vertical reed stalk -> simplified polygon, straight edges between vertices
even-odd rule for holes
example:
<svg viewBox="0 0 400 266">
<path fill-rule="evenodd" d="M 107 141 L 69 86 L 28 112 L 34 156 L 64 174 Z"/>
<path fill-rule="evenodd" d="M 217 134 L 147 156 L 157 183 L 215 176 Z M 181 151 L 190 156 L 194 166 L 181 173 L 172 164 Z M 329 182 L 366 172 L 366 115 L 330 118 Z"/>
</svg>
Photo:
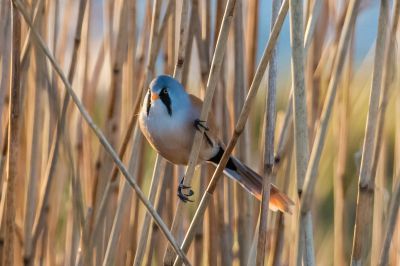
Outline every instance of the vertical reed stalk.
<svg viewBox="0 0 400 266">
<path fill-rule="evenodd" d="M 123 215 L 125 214 L 131 200 L 131 191 L 128 183 L 124 181 L 122 187 L 122 192 L 120 193 L 117 210 L 114 217 L 113 222 L 111 234 L 109 238 L 105 255 L 103 261 L 103 266 L 111 265 L 115 265 L 115 258 L 118 245 L 118 240 L 120 236 L 122 224 Z M 140 148 L 143 137 L 139 133 L 133 144 L 129 164 L 128 172 L 132 173 L 134 179 L 136 180 L 139 173 L 139 165 L 144 162 L 139 157 L 139 153 L 137 152 Z M 140 130 L 136 126 L 136 131 Z M 150 203 L 154 204 L 154 200 Z M 152 199 L 150 196 L 150 201 Z M 148 215 L 146 212 L 146 216 Z"/>
<path fill-rule="evenodd" d="M 31 257 L 32 247 L 32 229 L 34 221 L 37 198 L 37 194 L 38 182 L 40 174 L 39 169 L 39 160 L 41 152 L 39 135 L 42 128 L 41 121 L 42 121 L 41 112 L 41 105 L 42 91 L 45 87 L 45 79 L 42 73 L 44 73 L 43 68 L 45 60 L 44 56 L 36 55 L 36 66 L 37 72 L 36 74 L 37 84 L 35 88 L 33 88 L 34 92 L 34 101 L 32 107 L 32 117 L 29 118 L 32 122 L 31 140 L 29 142 L 31 143 L 30 152 L 30 163 L 29 172 L 27 172 L 28 178 L 27 194 L 25 202 L 24 231 L 24 257 L 28 259 Z M 44 27 L 43 19 L 40 15 L 37 21 L 37 25 L 40 30 L 43 31 Z"/>
<path fill-rule="evenodd" d="M 20 84 L 20 56 L 21 34 L 21 26 L 20 15 L 14 4 L 12 7 L 12 57 L 11 72 L 12 76 L 11 80 L 10 95 L 9 128 L 8 151 L 7 182 L 5 214 L 5 235 L 4 258 L 3 265 L 9 266 L 14 265 L 14 248 L 16 228 L 15 223 L 16 208 L 15 201 L 15 188 L 16 180 L 18 177 L 18 165 L 20 153 L 20 144 L 19 140 L 21 128 L 21 104 L 20 99 L 21 95 Z"/>
<path fill-rule="evenodd" d="M 349 5 L 343 29 L 340 38 L 332 74 L 328 87 L 328 92 L 324 104 L 319 126 L 316 133 L 312 150 L 305 177 L 303 197 L 301 201 L 301 221 L 303 221 L 310 218 L 309 214 L 316 181 L 318 166 L 320 159 L 324 142 L 325 140 L 327 127 L 332 109 L 333 104 L 339 80 L 342 70 L 352 27 L 354 24 L 357 12 L 359 2 L 358 0 L 354 0 L 349 3 Z"/>
<path fill-rule="evenodd" d="M 380 147 L 382 140 L 382 136 L 385 123 L 385 117 L 388 101 L 389 95 L 389 91 L 390 87 L 394 80 L 395 70 L 395 63 L 394 61 L 397 55 L 396 50 L 396 33 L 397 31 L 400 13 L 400 0 L 395 0 L 393 6 L 392 21 L 390 26 L 389 37 L 384 53 L 384 64 L 383 68 L 381 90 L 378 110 L 377 125 L 375 141 L 374 154 L 373 163 L 371 171 L 371 176 L 375 176 L 378 162 L 380 155 Z"/>
<path fill-rule="evenodd" d="M 234 23 L 234 53 L 235 57 L 234 78 L 234 88 L 233 121 L 237 121 L 246 96 L 247 88 L 246 72 L 245 65 L 244 48 L 245 35 L 243 31 L 243 1 L 238 1 L 236 9 Z M 249 256 L 251 242 L 251 238 L 253 234 L 253 227 L 248 225 L 253 224 L 253 208 L 251 207 L 253 202 L 253 197 L 246 192 L 239 184 L 234 184 L 236 190 L 235 199 L 238 211 L 240 210 L 236 215 L 237 218 L 238 230 L 239 258 L 240 264 L 244 265 Z M 244 129 L 242 138 L 238 142 L 236 150 L 236 156 L 243 162 L 247 162 L 249 159 L 249 150 L 251 142 L 249 140 L 249 126 Z M 256 44 L 256 39 L 252 41 Z"/>
<path fill-rule="evenodd" d="M 379 261 L 378 265 L 382 266 L 387 265 L 389 265 L 389 255 L 390 247 L 394 233 L 397 219 L 398 221 L 398 216 L 400 205 L 400 182 L 398 181 L 392 197 L 387 224 L 385 228 L 386 228 L 386 231 L 383 244 L 381 250 L 380 258 Z"/>
<path fill-rule="evenodd" d="M 271 178 L 273 167 L 275 161 L 274 154 L 275 130 L 276 108 L 277 66 L 277 44 L 273 50 L 269 64 L 268 73 L 268 84 L 266 96 L 266 105 L 264 117 L 264 129 L 265 135 L 263 151 L 264 155 L 263 162 L 263 178 L 262 197 L 260 211 L 259 222 L 258 239 L 256 261 L 256 265 L 260 266 L 264 265 L 266 255 L 268 226 L 268 218 Z M 272 30 L 278 14 L 281 1 L 273 1 L 272 4 L 271 29 Z"/>
<path fill-rule="evenodd" d="M 306 101 L 304 75 L 304 60 L 303 17 L 303 6 L 302 1 L 294 0 L 290 0 L 290 31 L 292 51 L 292 74 L 293 100 L 294 118 L 295 160 L 296 178 L 299 199 L 302 195 L 305 174 L 309 156 L 309 150 Z M 304 251 L 304 260 L 307 265 L 315 265 L 312 237 L 312 231 L 307 231 L 306 228 L 311 228 L 305 224 L 311 220 L 302 217 L 299 224 L 297 239 L 297 265 L 301 265 Z M 305 243 L 306 239 L 311 239 L 309 243 Z"/>
<path fill-rule="evenodd" d="M 378 26 L 378 32 L 375 50 L 375 54 L 373 78 L 371 88 L 369 108 L 363 147 L 363 151 L 360 169 L 357 202 L 356 218 L 354 230 L 353 248 L 352 253 L 351 264 L 356 265 L 367 264 L 370 253 L 372 233 L 374 192 L 375 177 L 371 172 L 373 163 L 376 131 L 379 107 L 379 98 L 381 91 L 382 72 L 384 60 L 384 54 L 387 30 L 389 3 L 387 0 L 382 0 L 381 2 Z"/>
<path fill-rule="evenodd" d="M 5 107 L 5 101 L 4 101 L 8 91 L 9 91 L 11 72 L 10 61 L 11 63 L 11 38 L 12 40 L 11 33 L 11 28 L 12 30 L 11 23 L 11 17 L 12 17 L 11 13 L 10 2 L 6 0 L 4 0 L 2 4 L 2 8 L 0 16 L 3 17 L 1 21 L 3 25 L 1 33 L 3 40 L 8 40 L 3 42 L 0 46 L 1 59 L 2 63 L 1 68 L 0 96 L 0 126 L 1 128 L 2 123 L 3 113 L 5 113 L 6 108 Z M 8 137 L 7 139 L 3 137 L 3 133 L 0 129 L 0 139 L 5 141 L 3 142 L 8 142 Z"/>
<path fill-rule="evenodd" d="M 9 126 L 9 121 L 7 121 L 6 126 L 3 132 L 1 127 L 2 125 L 2 116 L 6 111 L 5 98 L 9 90 L 11 73 L 11 64 L 10 66 L 11 58 L 11 31 L 11 5 L 8 0 L 3 0 L 4 4 L 2 6 L 1 14 L 3 18 L 2 22 L 4 23 L 3 28 L 3 36 L 4 40 L 9 40 L 4 42 L 1 46 L 2 62 L 1 71 L 0 94 L 0 134 L 2 142 L 2 153 L 0 163 L 0 172 L 1 188 L 3 185 L 3 172 L 6 161 L 7 155 L 8 138 Z"/>
<path fill-rule="evenodd" d="M 133 265 L 138 266 L 142 265 L 146 247 L 149 236 L 149 230 L 152 224 L 150 214 L 146 213 L 141 230 L 140 231 L 139 243 L 136 251 L 135 258 Z M 157 190 L 160 182 L 159 182 L 164 171 L 166 162 L 161 156 L 157 156 L 153 175 L 150 187 L 149 196 L 149 201 L 153 204 L 155 203 Z"/>
<path fill-rule="evenodd" d="M 246 59 L 248 87 L 251 85 L 252 77 L 254 76 L 256 64 L 257 41 L 258 29 L 259 12 L 259 1 L 248 1 L 248 13 L 246 34 L 245 38 L 248 40 L 248 44 L 246 44 Z"/>
<path fill-rule="evenodd" d="M 349 58 L 347 66 L 346 81 L 343 86 L 344 87 L 340 95 L 340 102 L 338 103 L 339 113 L 337 117 L 339 126 L 337 134 L 338 143 L 336 171 L 333 182 L 334 182 L 334 262 L 338 265 L 342 265 L 345 263 L 344 252 L 345 251 L 343 246 L 344 242 L 344 215 L 345 197 L 344 193 L 345 185 L 344 186 L 345 178 L 345 174 L 348 157 L 347 155 L 348 151 L 348 127 L 349 97 L 350 81 L 352 73 L 352 68 L 351 59 Z"/>
<path fill-rule="evenodd" d="M 374 177 L 376 174 L 377 162 L 379 158 L 381 140 L 385 119 L 385 113 L 388 100 L 388 94 L 389 88 L 393 80 L 394 62 L 396 55 L 392 56 L 391 54 L 395 49 L 395 38 L 397 30 L 400 12 L 400 1 L 396 0 L 393 5 L 393 12 L 388 43 L 386 47 L 384 61 L 385 59 L 382 81 L 382 89 L 380 98 L 378 118 L 377 122 L 378 126 L 375 141 L 375 151 L 373 164 L 371 173 Z M 389 265 L 389 252 L 395 228 L 400 202 L 400 182 L 397 182 L 397 186 L 392 197 L 392 203 L 390 207 L 387 225 L 378 265 Z M 399 175 L 396 171 L 393 175 Z M 395 180 L 393 182 L 394 185 Z"/>
<path fill-rule="evenodd" d="M 285 247 L 284 238 L 284 232 L 286 219 L 283 213 L 278 213 L 276 221 L 277 227 L 276 232 L 275 241 L 272 248 L 270 260 L 271 261 L 270 265 L 275 266 L 281 265 L 283 262 L 282 254 Z M 292 157 L 292 148 L 293 138 L 289 138 L 287 143 L 290 144 L 286 148 L 286 170 L 284 174 L 284 180 L 283 191 L 288 193 L 291 173 Z M 277 172 L 282 164 L 279 160 L 278 163 L 274 164 L 273 173 L 276 176 Z M 285 127 L 283 127 L 280 137 L 280 141 L 284 138 L 284 134 Z M 293 133 L 291 125 L 290 128 L 291 136 Z M 293 106 L 290 103 L 289 106 Z M 291 103 L 291 101 L 288 102 Z"/>
</svg>

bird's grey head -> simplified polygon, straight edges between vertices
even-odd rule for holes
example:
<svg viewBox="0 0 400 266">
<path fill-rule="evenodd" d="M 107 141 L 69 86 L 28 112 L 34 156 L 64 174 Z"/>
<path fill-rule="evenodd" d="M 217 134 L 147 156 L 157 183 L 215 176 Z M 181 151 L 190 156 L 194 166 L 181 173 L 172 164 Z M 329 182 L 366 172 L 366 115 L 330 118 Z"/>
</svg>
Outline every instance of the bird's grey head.
<svg viewBox="0 0 400 266">
<path fill-rule="evenodd" d="M 180 107 L 184 107 L 189 101 L 189 97 L 183 87 L 181 83 L 172 77 L 167 75 L 160 75 L 153 80 L 150 84 L 147 102 L 147 113 L 149 113 L 150 107 L 154 104 L 158 104 L 162 103 L 170 116 L 172 116 L 173 112 L 178 110 Z"/>
</svg>

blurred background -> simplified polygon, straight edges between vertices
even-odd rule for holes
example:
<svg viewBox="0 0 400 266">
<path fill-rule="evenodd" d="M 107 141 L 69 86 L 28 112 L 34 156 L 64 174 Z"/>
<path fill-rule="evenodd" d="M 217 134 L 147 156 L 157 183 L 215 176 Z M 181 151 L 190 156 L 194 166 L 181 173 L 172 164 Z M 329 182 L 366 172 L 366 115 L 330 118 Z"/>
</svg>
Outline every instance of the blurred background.
<svg viewBox="0 0 400 266">
<path fill-rule="evenodd" d="M 168 242 L 157 227 L 147 219 L 149 234 L 142 235 L 146 210 L 122 176 L 114 169 L 112 160 L 88 126 L 73 103 L 65 104 L 65 86 L 30 33 L 22 17 L 21 47 L 20 108 L 18 143 L 18 160 L 16 164 L 14 265 L 132 265 L 136 258 L 136 265 L 162 265 Z M 178 204 L 176 190 L 179 180 L 185 173 L 185 166 L 162 165 L 160 173 L 152 174 L 157 155 L 135 127 L 139 104 L 150 80 L 160 74 L 173 74 L 180 48 L 180 33 L 182 1 L 129 0 L 24 0 L 23 5 L 43 39 L 97 125 L 104 133 L 116 151 L 126 148 L 125 155 L 121 157 L 143 192 L 148 196 L 152 179 L 156 176 L 153 204 L 166 224 L 170 229 Z M 374 66 L 375 44 L 377 37 L 380 1 L 362 0 L 357 11 L 356 23 L 351 36 L 319 166 L 312 208 L 312 216 L 316 265 L 349 265 L 352 249 L 359 174 Z M 217 120 L 222 138 L 227 144 L 232 135 L 234 125 L 269 37 L 273 4 L 279 6 L 281 1 L 237 0 L 211 112 Z M 187 256 L 193 265 L 247 265 L 254 253 L 254 242 L 260 206 L 259 202 L 227 177 L 219 185 Z M 295 265 L 296 229 L 298 222 L 298 197 L 296 191 L 292 116 L 288 109 L 292 80 L 289 11 L 278 39 L 275 62 L 276 93 L 275 165 L 273 181 L 296 202 L 293 214 L 280 216 L 270 211 L 266 265 Z M 329 82 L 333 74 L 337 45 L 349 1 L 323 0 L 318 4 L 319 10 L 314 13 L 314 0 L 304 0 L 304 29 L 311 14 L 317 17 L 310 44 L 305 50 L 305 81 L 310 152 L 318 125 Z M 386 229 L 389 208 L 396 182 L 399 178 L 400 130 L 399 60 L 397 42 L 390 54 L 392 73 L 388 88 L 388 99 L 375 178 L 371 265 L 377 265 Z M 182 71 L 182 83 L 189 92 L 203 99 L 212 57 L 227 0 L 193 0 L 188 2 L 188 20 L 185 25 L 188 35 Z M 0 78 L 1 214 L 4 210 L 8 159 L 8 138 L 11 73 L 11 6 L 9 0 L 0 0 Z M 263 173 L 266 97 L 269 84 L 266 71 L 244 131 L 233 153 L 256 171 Z M 181 225 L 174 235 L 181 242 L 214 169 L 206 164 L 196 168 L 192 185 L 194 202 L 183 205 Z M 390 250 L 389 265 L 400 265 L 400 224 L 398 221 Z M 0 254 L 4 255 L 5 221 L 1 219 Z M 389 1 L 389 29 L 392 19 L 393 1 Z M 276 251 L 278 235 L 283 239 L 281 252 Z M 153 20 L 158 37 L 152 37 Z M 99 217 L 103 198 L 107 200 Z M 278 220 L 284 225 L 280 230 Z"/>
</svg>

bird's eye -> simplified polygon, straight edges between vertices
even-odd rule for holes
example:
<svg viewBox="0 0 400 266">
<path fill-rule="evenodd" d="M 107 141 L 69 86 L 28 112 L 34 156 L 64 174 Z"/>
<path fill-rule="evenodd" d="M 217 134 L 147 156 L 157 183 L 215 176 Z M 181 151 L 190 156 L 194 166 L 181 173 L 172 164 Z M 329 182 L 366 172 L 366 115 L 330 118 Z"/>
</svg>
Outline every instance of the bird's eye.
<svg viewBox="0 0 400 266">
<path fill-rule="evenodd" d="M 161 94 L 168 94 L 168 90 L 165 88 L 164 87 L 161 91 Z"/>
</svg>

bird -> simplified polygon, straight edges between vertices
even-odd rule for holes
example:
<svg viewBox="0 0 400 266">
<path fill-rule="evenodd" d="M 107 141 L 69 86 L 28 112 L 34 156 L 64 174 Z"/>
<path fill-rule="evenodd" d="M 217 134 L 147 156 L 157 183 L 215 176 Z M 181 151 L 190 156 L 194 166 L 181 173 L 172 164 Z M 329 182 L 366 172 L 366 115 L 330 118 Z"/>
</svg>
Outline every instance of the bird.
<svg viewBox="0 0 400 266">
<path fill-rule="evenodd" d="M 179 165 L 188 165 L 189 158 L 196 130 L 202 130 L 204 135 L 199 154 L 197 164 L 206 162 L 217 165 L 222 157 L 225 146 L 218 136 L 218 129 L 211 111 L 208 118 L 207 124 L 199 119 L 202 107 L 203 101 L 197 97 L 186 92 L 182 84 L 174 78 L 168 75 L 159 75 L 150 83 L 142 104 L 139 115 L 139 126 L 143 134 L 152 147 L 164 158 L 171 163 Z M 261 200 L 263 178 L 249 167 L 231 155 L 224 170 L 224 174 L 236 181 L 259 200 Z M 294 203 L 287 195 L 280 191 L 275 185 L 271 184 L 270 189 L 270 195 L 269 208 L 274 211 L 278 211 L 291 213 L 291 208 Z M 193 201 L 188 198 L 194 194 L 190 187 L 183 185 L 184 176 L 180 182 L 178 188 L 178 197 L 184 202 Z M 186 189 L 190 189 L 186 194 L 182 191 Z"/>
</svg>

